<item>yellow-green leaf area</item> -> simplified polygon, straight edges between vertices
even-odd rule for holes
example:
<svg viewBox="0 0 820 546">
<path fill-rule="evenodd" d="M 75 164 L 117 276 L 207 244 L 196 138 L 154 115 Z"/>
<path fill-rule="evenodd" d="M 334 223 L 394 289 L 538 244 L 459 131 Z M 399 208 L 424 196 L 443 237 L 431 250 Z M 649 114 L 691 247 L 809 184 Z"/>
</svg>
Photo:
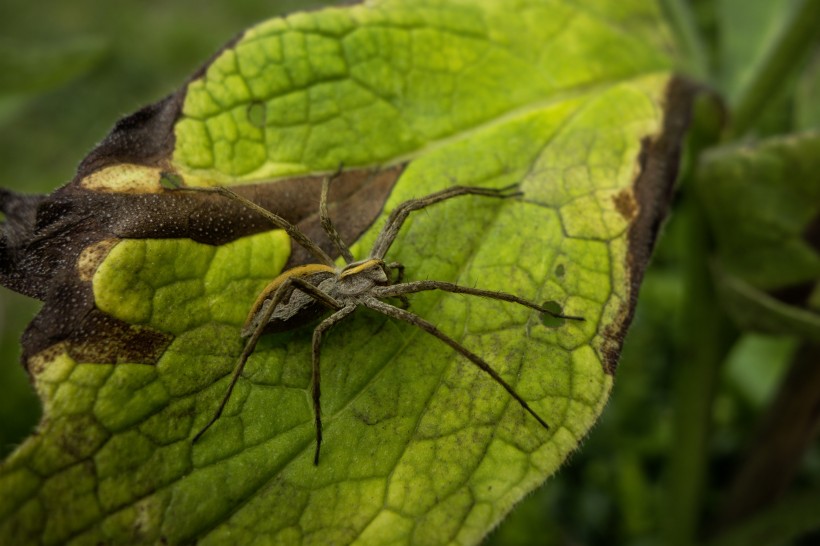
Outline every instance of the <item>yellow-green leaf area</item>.
<svg viewBox="0 0 820 546">
<path fill-rule="evenodd" d="M 95 299 L 99 309 L 128 323 L 147 326 L 181 336 L 203 326 L 244 322 L 248 309 L 246 302 L 249 294 L 256 294 L 281 271 L 290 253 L 290 242 L 284 232 L 278 230 L 238 240 L 233 243 L 217 247 L 182 239 L 128 239 L 118 243 L 97 270 L 93 280 Z"/>
<path fill-rule="evenodd" d="M 527 0 L 418 1 L 384 0 L 342 9 L 330 9 L 273 20 L 248 30 L 239 41 L 215 59 L 203 76 L 189 83 L 181 120 L 176 125 L 175 161 L 181 169 L 223 182 L 258 179 L 282 174 L 385 161 L 413 153 L 521 108 L 529 108 L 593 86 L 604 85 L 669 66 L 657 47 L 647 47 L 647 35 L 660 45 L 666 36 L 660 25 L 636 24 L 628 18 L 639 16 L 649 21 L 659 17 L 655 3 L 631 3 L 614 11 L 608 3 L 587 6 L 565 1 Z M 249 115 L 258 104 L 265 107 L 264 125 L 259 127 L 258 116 Z"/>
<path fill-rule="evenodd" d="M 224 431 L 218 439 L 203 441 L 202 450 L 209 457 L 227 457 L 235 452 L 228 446 L 250 431 L 273 433 L 287 407 L 301 415 L 300 455 L 208 538 L 216 543 L 249 527 L 271 535 L 312 542 L 305 537 L 349 536 L 349 518 L 335 515 L 327 526 L 328 504 L 322 503 L 323 520 L 306 517 L 316 505 L 312 493 L 319 485 L 385 475 L 385 494 L 361 501 L 357 507 L 375 523 L 394 513 L 413 522 L 405 540 L 423 542 L 442 533 L 442 522 L 449 522 L 451 534 L 472 542 L 487 532 L 486 521 L 499 518 L 513 502 L 557 468 L 585 434 L 604 405 L 612 380 L 602 369 L 603 319 L 613 321 L 626 297 L 625 286 L 611 281 L 624 278 L 624 264 L 612 254 L 623 254 L 626 220 L 595 223 L 567 238 L 561 219 L 582 192 L 552 190 L 539 192 L 538 180 L 549 166 L 540 159 L 558 145 L 563 162 L 554 179 L 559 188 L 565 175 L 576 184 L 583 170 L 587 186 L 607 197 L 594 202 L 602 215 L 611 204 L 610 193 L 629 186 L 640 140 L 628 137 L 658 130 L 657 105 L 664 80 L 660 75 L 617 86 L 607 94 L 552 106 L 482 131 L 414 161 L 386 209 L 409 197 L 434 191 L 449 183 L 430 174 L 445 171 L 449 177 L 498 185 L 520 180 L 528 198 L 512 203 L 453 202 L 440 204 L 436 214 L 415 216 L 398 240 L 392 257 L 412 266 L 416 276 L 453 280 L 469 286 L 495 279 L 500 288 L 536 299 L 557 299 L 569 311 L 591 319 L 552 330 L 541 327 L 537 315 L 501 304 L 430 295 L 414 297 L 412 310 L 424 316 L 434 316 L 441 330 L 466 333 L 459 340 L 489 360 L 543 414 L 553 416 L 552 433 L 545 433 L 478 371 L 410 326 L 387 324 L 377 337 L 371 333 L 381 320 L 363 314 L 332 333 L 323 349 L 323 400 L 325 428 L 323 463 L 315 469 L 310 466 L 310 412 L 306 400 L 277 401 L 263 388 L 256 403 L 268 411 L 249 412 L 255 390 L 238 392 L 237 412 L 216 426 Z M 287 383 L 300 375 L 303 390 L 308 386 L 309 347 L 288 342 L 287 349 L 273 343 L 257 348 L 246 375 L 254 381 Z M 615 157 L 609 179 L 580 168 L 592 157 Z M 610 97 L 621 98 L 631 117 L 619 120 L 609 115 Z M 281 505 L 284 499 L 301 499 L 295 508 L 276 512 L 280 519 L 271 518 L 268 507 Z M 269 457 L 279 457 L 287 447 L 279 435 L 275 445 L 268 441 Z M 605 137 L 574 142 L 574 136 L 592 133 L 598 128 Z M 505 483 L 488 495 L 482 487 L 492 478 Z M 469 150 L 476 155 L 470 164 L 451 160 Z M 376 231 L 372 229 L 356 248 L 369 248 Z M 605 152 L 613 143 L 619 148 L 616 156 Z M 560 264 L 565 270 L 561 277 L 552 274 Z M 463 499 L 485 498 L 481 505 Z M 283 353 L 293 358 L 280 362 Z"/>
<path fill-rule="evenodd" d="M 151 366 L 135 364 L 118 364 L 113 370 L 100 390 L 94 406 L 94 413 L 99 421 L 109 430 L 114 431 L 123 430 L 132 425 L 140 422 L 157 410 L 163 407 L 171 400 L 166 388 L 158 379 L 157 371 Z"/>
</svg>

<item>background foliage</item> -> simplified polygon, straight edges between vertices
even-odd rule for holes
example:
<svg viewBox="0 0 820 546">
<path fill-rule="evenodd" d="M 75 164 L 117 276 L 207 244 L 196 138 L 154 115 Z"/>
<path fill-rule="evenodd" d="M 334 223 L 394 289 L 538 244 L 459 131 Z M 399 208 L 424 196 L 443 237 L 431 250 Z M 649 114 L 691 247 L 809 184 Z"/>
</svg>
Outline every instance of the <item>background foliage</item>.
<svg viewBox="0 0 820 546">
<path fill-rule="evenodd" d="M 775 242 L 801 238 L 818 213 L 810 198 L 820 184 L 817 141 L 820 56 L 817 46 L 820 4 L 812 0 L 664 0 L 662 5 L 678 38 L 681 69 L 721 93 L 725 105 L 705 96 L 699 105 L 682 174 L 678 201 L 644 283 L 636 319 L 627 341 L 611 403 L 584 446 L 556 478 L 520 506 L 491 539 L 499 544 L 567 543 L 686 544 L 707 535 L 726 544 L 812 542 L 820 525 L 820 450 L 811 430 L 817 430 L 817 392 L 818 337 L 809 317 L 797 327 L 786 320 L 798 306 L 789 304 L 764 325 L 734 319 L 770 313 L 747 305 L 766 303 L 765 297 L 797 282 L 816 287 L 820 275 L 810 260 L 818 254 L 816 240 L 801 271 L 784 280 L 777 273 L 790 271 L 794 254 L 754 256 L 744 265 L 727 250 L 776 232 Z M 6 0 L 0 20 L 0 159 L 3 186 L 26 192 L 45 192 L 70 179 L 77 163 L 110 128 L 113 120 L 176 89 L 209 55 L 241 29 L 283 11 L 318 4 L 305 2 L 103 2 L 98 0 L 28 3 Z M 17 361 L 19 336 L 37 305 L 4 289 L 0 294 L 0 384 L 0 448 L 5 456 L 31 429 L 38 418 L 38 404 Z M 773 489 L 751 504 L 743 472 L 760 459 L 776 462 L 754 492 Z M 758 201 L 737 201 L 736 195 L 752 195 L 760 183 L 770 192 Z M 761 297 L 730 297 L 739 282 Z M 785 433 L 802 440 L 783 450 Z M 783 409 L 783 399 L 803 401 L 803 406 Z M 808 314 L 820 306 L 809 289 Z M 721 188 L 725 180 L 741 180 L 737 188 Z M 731 229 L 745 222 L 758 230 Z M 754 276 L 765 263 L 770 274 Z"/>
</svg>

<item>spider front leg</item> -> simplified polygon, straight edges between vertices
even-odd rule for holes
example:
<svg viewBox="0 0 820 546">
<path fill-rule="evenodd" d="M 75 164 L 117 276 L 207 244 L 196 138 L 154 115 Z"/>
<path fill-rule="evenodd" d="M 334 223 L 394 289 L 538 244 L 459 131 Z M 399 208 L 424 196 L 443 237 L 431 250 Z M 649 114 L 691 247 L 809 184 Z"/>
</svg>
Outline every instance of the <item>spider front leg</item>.
<svg viewBox="0 0 820 546">
<path fill-rule="evenodd" d="M 323 229 L 336 247 L 340 254 L 344 258 L 347 263 L 352 263 L 354 258 L 349 248 L 344 242 L 330 219 L 327 202 L 328 202 L 329 188 L 331 180 L 337 177 L 341 172 L 341 166 L 338 171 L 331 177 L 326 177 L 323 179 L 320 203 L 320 219 Z"/>
<path fill-rule="evenodd" d="M 511 185 L 499 189 L 464 186 L 454 186 L 421 198 L 413 199 L 403 202 L 392 211 L 378 236 L 371 253 L 371 257 L 381 259 L 385 256 L 398 234 L 404 222 L 411 212 L 422 209 L 434 204 L 462 195 L 475 195 L 505 199 L 522 195 L 517 189 L 518 185 Z"/>
<path fill-rule="evenodd" d="M 169 191 L 178 191 L 202 193 L 215 193 L 232 200 L 237 201 L 265 218 L 277 227 L 284 230 L 288 236 L 314 255 L 319 261 L 327 265 L 333 266 L 335 261 L 297 227 L 282 217 L 268 210 L 247 198 L 224 186 L 198 187 L 176 185 Z"/>
</svg>

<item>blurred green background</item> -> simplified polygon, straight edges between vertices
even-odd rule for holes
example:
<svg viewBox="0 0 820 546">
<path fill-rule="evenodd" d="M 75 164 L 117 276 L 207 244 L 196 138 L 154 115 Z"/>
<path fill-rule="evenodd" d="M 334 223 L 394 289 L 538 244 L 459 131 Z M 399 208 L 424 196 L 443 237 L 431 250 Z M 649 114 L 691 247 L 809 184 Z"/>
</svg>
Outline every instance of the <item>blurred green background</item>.
<svg viewBox="0 0 820 546">
<path fill-rule="evenodd" d="M 820 121 L 819 1 L 811 0 L 662 0 L 661 5 L 678 40 L 681 69 L 721 93 L 725 103 L 707 96 L 700 100 L 683 165 L 678 196 L 643 286 L 635 320 L 625 346 L 611 402 L 583 447 L 545 487 L 527 499 L 490 538 L 492 544 L 690 544 L 729 528 L 720 544 L 820 544 L 820 521 L 820 451 L 816 436 L 820 393 L 818 337 L 798 320 L 820 309 L 819 275 L 810 267 L 800 286 L 816 295 L 769 317 L 771 323 L 798 327 L 765 327 L 736 321 L 739 315 L 764 315 L 723 296 L 731 285 L 763 290 L 737 270 L 721 245 L 750 235 L 733 233 L 714 203 L 734 196 L 720 182 L 742 168 L 737 157 L 753 158 L 744 173 L 761 172 L 755 159 L 767 152 L 763 166 L 782 163 L 780 173 L 768 176 L 777 190 L 778 176 L 802 180 L 809 189 L 820 186 L 817 132 Z M 224 43 L 247 26 L 283 12 L 317 6 L 323 2 L 257 1 L 120 1 L 86 0 L 29 2 L 5 0 L 0 9 L 0 185 L 22 192 L 45 193 L 70 180 L 79 161 L 102 139 L 117 119 L 172 92 Z M 19 337 L 39 304 L 0 287 L 0 450 L 4 457 L 33 430 L 40 408 L 19 362 Z M 735 519 L 752 524 L 725 528 L 738 486 L 737 472 L 755 455 L 765 462 L 782 461 L 770 474 L 795 471 L 781 480 L 781 488 Z M 780 386 L 789 371 L 807 388 L 794 396 L 810 409 L 781 409 L 793 385 Z M 780 444 L 778 433 L 800 436 L 803 443 L 778 457 L 770 456 Z M 776 281 L 773 289 L 740 303 L 765 305 L 776 292 Z M 803 187 L 802 215 L 817 214 Z M 787 256 L 769 262 L 789 268 Z M 784 149 L 798 159 L 783 159 Z"/>
</svg>

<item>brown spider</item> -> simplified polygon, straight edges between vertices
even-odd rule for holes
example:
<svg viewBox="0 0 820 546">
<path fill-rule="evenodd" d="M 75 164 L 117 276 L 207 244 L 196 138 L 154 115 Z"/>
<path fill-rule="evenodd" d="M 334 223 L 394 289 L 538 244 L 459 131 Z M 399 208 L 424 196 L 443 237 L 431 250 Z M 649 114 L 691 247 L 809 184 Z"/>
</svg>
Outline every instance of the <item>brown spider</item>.
<svg viewBox="0 0 820 546">
<path fill-rule="evenodd" d="M 332 258 L 294 225 L 283 218 L 225 187 L 219 186 L 204 188 L 174 186 L 179 190 L 217 193 L 241 203 L 265 217 L 315 256 L 319 263 L 297 266 L 283 272 L 269 283 L 259 295 L 250 310 L 241 332 L 248 340 L 236 364 L 227 390 L 214 416 L 192 439 L 195 443 L 220 417 L 245 366 L 263 333 L 287 331 L 302 327 L 331 310 L 330 315 L 319 323 L 313 331 L 312 350 L 312 395 L 316 434 L 314 464 L 318 465 L 322 436 L 320 393 L 320 349 L 322 335 L 361 305 L 392 318 L 409 323 L 440 339 L 487 374 L 507 392 L 547 430 L 548 425 L 506 381 L 481 358 L 416 314 L 380 300 L 387 298 L 398 298 L 407 306 L 406 294 L 435 290 L 479 296 L 519 304 L 561 319 L 584 320 L 579 317 L 563 315 L 512 294 L 467 287 L 448 282 L 431 280 L 402 282 L 404 266 L 396 262 L 389 263 L 383 260 L 409 213 L 457 196 L 474 195 L 504 199 L 522 195 L 515 185 L 497 189 L 463 186 L 454 186 L 423 197 L 403 202 L 392 211 L 366 259 L 356 261 L 329 218 L 327 204 L 330 181 L 329 177 L 323 181 L 320 205 L 320 217 L 323 228 L 346 262 L 343 267 L 336 266 Z M 397 272 L 395 281 L 391 278 L 393 269 Z"/>
</svg>

